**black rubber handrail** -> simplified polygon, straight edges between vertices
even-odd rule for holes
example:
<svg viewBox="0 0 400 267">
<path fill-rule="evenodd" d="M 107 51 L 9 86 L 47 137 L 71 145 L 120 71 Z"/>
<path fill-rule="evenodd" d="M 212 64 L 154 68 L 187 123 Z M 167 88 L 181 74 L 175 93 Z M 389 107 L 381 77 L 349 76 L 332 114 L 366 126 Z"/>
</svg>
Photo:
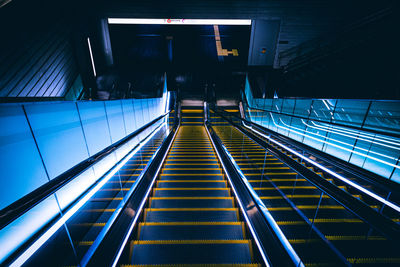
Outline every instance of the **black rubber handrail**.
<svg viewBox="0 0 400 267">
<path fill-rule="evenodd" d="M 214 110 L 215 113 L 220 116 L 241 132 L 247 136 L 265 149 L 271 152 L 276 157 L 305 178 L 320 190 L 334 199 L 348 210 L 382 234 L 387 238 L 391 240 L 400 240 L 400 225 L 397 224 L 390 219 L 380 214 L 367 205 L 350 194 L 342 190 L 303 165 L 298 162 L 249 131 L 231 120 L 224 115 Z"/>
<path fill-rule="evenodd" d="M 60 175 L 43 185 L 6 207 L 0 211 L 0 230 L 32 208 L 72 180 L 77 176 L 85 171 L 97 162 L 98 162 L 135 137 L 154 124 L 154 123 L 168 115 L 171 112 L 167 112 L 138 129 L 122 139 L 76 165 Z"/>
<path fill-rule="evenodd" d="M 319 150 L 292 139 L 290 139 L 277 133 L 272 131 L 265 127 L 253 122 L 239 117 L 231 113 L 226 112 L 222 109 L 215 107 L 218 111 L 235 118 L 240 120 L 248 124 L 257 128 L 263 132 L 267 133 L 282 141 L 299 148 L 302 150 L 307 150 L 312 154 L 316 155 L 319 159 L 323 160 L 330 164 L 351 174 L 357 176 L 357 178 L 361 179 L 387 192 L 397 193 L 395 194 L 400 196 L 400 184 L 392 181 L 386 178 L 382 178 L 382 177 L 378 175 L 355 165 L 351 165 L 347 162 L 325 153 Z"/>
</svg>

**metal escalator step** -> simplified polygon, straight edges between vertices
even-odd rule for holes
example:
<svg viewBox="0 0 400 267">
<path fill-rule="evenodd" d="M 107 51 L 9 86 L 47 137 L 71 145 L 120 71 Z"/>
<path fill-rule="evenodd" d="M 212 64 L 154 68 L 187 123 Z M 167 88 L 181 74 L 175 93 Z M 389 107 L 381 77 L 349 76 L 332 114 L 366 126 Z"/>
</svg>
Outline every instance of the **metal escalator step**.
<svg viewBox="0 0 400 267">
<path fill-rule="evenodd" d="M 191 175 L 196 174 L 204 175 L 205 174 L 209 175 L 211 174 L 222 175 L 222 170 L 218 168 L 204 168 L 203 170 L 199 169 L 188 169 L 180 168 L 182 169 L 167 168 L 163 168 L 161 176 L 162 175 L 182 175 L 187 174 Z"/>
<path fill-rule="evenodd" d="M 226 264 L 220 263 L 222 264 L 215 264 L 211 263 L 209 264 L 150 264 L 152 265 L 147 264 L 143 265 L 144 264 L 137 265 L 124 264 L 120 266 L 122 267 L 261 267 L 261 264 L 255 263 L 240 263 Z M 69 267 L 71 266 L 67 266 L 65 267 Z"/>
<path fill-rule="evenodd" d="M 211 240 L 216 239 L 216 240 L 243 239 L 245 238 L 245 230 L 243 222 L 172 222 L 168 223 L 140 223 L 138 232 L 139 232 L 138 240 L 169 240 L 173 239 L 188 240 L 192 239 L 196 240 L 205 239 Z"/>
<path fill-rule="evenodd" d="M 150 208 L 152 209 L 145 209 L 144 216 L 144 222 L 163 222 L 186 221 L 239 221 L 239 213 L 238 209 L 234 208 L 160 208 L 156 209 Z"/>
<path fill-rule="evenodd" d="M 226 188 L 227 185 L 225 180 L 200 180 L 196 181 L 190 180 L 185 181 L 179 180 L 171 180 L 173 181 L 167 180 L 159 180 L 161 181 L 157 181 L 157 188 L 182 188 L 193 187 L 214 188 Z"/>
<path fill-rule="evenodd" d="M 175 176 L 167 176 L 161 177 L 160 176 L 159 181 L 163 181 L 168 180 L 168 181 L 175 180 L 183 180 L 181 181 L 190 180 L 195 180 L 199 181 L 206 180 L 223 181 L 223 176 L 207 176 L 205 179 L 204 175 L 200 174 L 196 174 L 198 175 L 194 175 L 182 176 L 183 175 Z"/>
<path fill-rule="evenodd" d="M 194 197 L 192 198 L 151 198 L 149 207 L 154 208 L 199 208 L 203 207 L 216 208 L 234 208 L 234 202 L 233 198 L 228 197 L 222 198 L 209 198 L 201 199 Z"/>
<path fill-rule="evenodd" d="M 154 196 L 157 197 L 187 197 L 191 196 L 195 197 L 199 196 L 204 197 L 210 197 L 214 196 L 223 197 L 227 197 L 231 196 L 230 190 L 226 188 L 158 188 L 154 189 Z"/>
<path fill-rule="evenodd" d="M 159 177 L 172 176 L 200 176 L 221 176 L 222 178 L 223 174 L 221 173 L 164 173 L 159 175 L 161 176 Z"/>
<path fill-rule="evenodd" d="M 131 241 L 131 264 L 202 264 L 223 263 L 227 264 L 232 263 L 252 263 L 252 254 L 251 241 L 247 240 L 160 240 L 156 241 Z"/>
</svg>

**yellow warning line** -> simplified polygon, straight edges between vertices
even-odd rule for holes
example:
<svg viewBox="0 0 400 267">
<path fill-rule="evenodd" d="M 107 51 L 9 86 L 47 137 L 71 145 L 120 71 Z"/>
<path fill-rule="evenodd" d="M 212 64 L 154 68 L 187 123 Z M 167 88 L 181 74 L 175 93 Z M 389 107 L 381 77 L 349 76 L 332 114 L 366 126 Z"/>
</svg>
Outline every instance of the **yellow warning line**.
<svg viewBox="0 0 400 267">
<path fill-rule="evenodd" d="M 140 223 L 141 225 L 146 226 L 162 226 L 167 225 L 165 226 L 172 225 L 241 225 L 245 223 L 241 222 L 146 222 L 144 223 Z"/>
<path fill-rule="evenodd" d="M 243 240 L 144 240 L 130 241 L 132 242 L 136 245 L 155 245 L 160 244 L 158 245 L 167 244 L 246 244 L 251 242 L 250 240 L 246 240 L 242 239 Z"/>
<path fill-rule="evenodd" d="M 151 197 L 151 199 L 156 200 L 205 200 L 212 199 L 210 200 L 225 199 L 233 199 L 233 197 Z"/>
<path fill-rule="evenodd" d="M 148 208 L 145 210 L 150 211 L 236 211 L 239 209 L 235 208 Z"/>
</svg>

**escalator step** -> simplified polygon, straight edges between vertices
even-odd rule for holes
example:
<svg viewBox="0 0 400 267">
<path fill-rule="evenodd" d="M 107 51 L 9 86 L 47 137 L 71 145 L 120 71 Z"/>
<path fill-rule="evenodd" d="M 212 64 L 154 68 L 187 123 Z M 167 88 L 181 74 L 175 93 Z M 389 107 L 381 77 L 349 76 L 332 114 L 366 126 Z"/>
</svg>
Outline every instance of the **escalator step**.
<svg viewBox="0 0 400 267">
<path fill-rule="evenodd" d="M 226 188 L 226 181 L 224 180 L 197 180 L 199 181 L 188 180 L 184 181 L 180 180 L 160 180 L 162 181 L 157 181 L 157 188 L 184 188 L 193 187 L 214 188 Z"/>
<path fill-rule="evenodd" d="M 168 209 L 145 209 L 144 222 L 156 222 L 195 221 L 239 221 L 239 216 L 238 209 L 232 208 L 172 208 Z"/>
<path fill-rule="evenodd" d="M 170 180 L 205 180 L 205 176 L 202 174 L 192 174 L 194 175 L 189 175 L 185 176 L 181 175 L 174 176 L 170 175 L 160 177 L 159 181 Z M 223 178 L 223 176 L 211 175 L 213 176 L 208 176 L 207 175 L 206 180 L 217 180 L 221 181 Z"/>
<path fill-rule="evenodd" d="M 215 196 L 220 197 L 227 197 L 231 196 L 230 190 L 226 188 L 171 188 L 157 188 L 155 189 L 154 190 L 154 197 L 211 197 Z"/>
<path fill-rule="evenodd" d="M 141 223 L 139 227 L 139 240 L 169 240 L 173 239 L 186 240 L 194 239 L 195 240 L 206 239 L 210 240 L 215 239 L 219 240 L 228 239 L 245 239 L 244 224 L 245 223 L 239 222 L 187 222 L 183 223 L 175 222 L 169 223 Z"/>
<path fill-rule="evenodd" d="M 149 207 L 154 208 L 199 208 L 203 207 L 216 208 L 234 208 L 234 203 L 233 198 L 228 197 L 220 198 L 204 198 L 202 199 L 198 197 L 182 197 L 180 198 L 151 198 Z"/>
<path fill-rule="evenodd" d="M 133 264 L 172 264 L 170 263 L 187 264 L 236 263 L 252 263 L 252 253 L 251 242 L 248 240 L 178 240 L 166 241 L 162 240 L 160 241 L 132 241 L 130 250 L 132 257 L 130 262 Z"/>
</svg>

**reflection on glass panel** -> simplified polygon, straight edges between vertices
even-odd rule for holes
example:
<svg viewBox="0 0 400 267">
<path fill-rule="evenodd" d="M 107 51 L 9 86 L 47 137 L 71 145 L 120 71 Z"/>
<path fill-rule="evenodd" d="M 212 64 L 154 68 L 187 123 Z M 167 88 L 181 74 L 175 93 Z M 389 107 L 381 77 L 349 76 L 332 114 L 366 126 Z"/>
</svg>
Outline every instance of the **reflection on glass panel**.
<svg viewBox="0 0 400 267">
<path fill-rule="evenodd" d="M 310 115 L 309 118 L 325 121 L 330 121 L 333 115 L 333 112 L 335 108 L 336 100 L 326 100 L 322 99 L 324 100 L 314 100 L 312 106 L 312 110 Z"/>
<path fill-rule="evenodd" d="M 385 131 L 390 132 L 399 133 L 400 129 L 400 105 L 398 101 L 377 101 L 372 103 L 365 122 L 365 127 L 374 129 L 378 128 Z"/>
<path fill-rule="evenodd" d="M 75 266 L 79 264 L 75 256 L 73 244 L 70 241 L 66 228 L 63 225 L 36 253 L 25 262 L 24 266 Z"/>
<path fill-rule="evenodd" d="M 350 138 L 341 136 L 331 132 L 327 134 L 327 138 L 325 140 L 325 147 L 324 152 L 337 157 L 345 161 L 348 161 L 352 153 L 352 151 L 355 141 L 355 139 Z"/>
<path fill-rule="evenodd" d="M 370 101 L 364 100 L 366 101 L 360 100 L 355 101 L 353 100 L 338 100 L 334 114 L 333 122 L 357 126 L 361 126 L 364 120 Z"/>
<path fill-rule="evenodd" d="M 282 113 L 289 114 L 293 114 L 296 103 L 296 100 L 294 99 L 283 99 L 282 112 Z"/>
<path fill-rule="evenodd" d="M 306 118 L 310 115 L 312 102 L 314 102 L 310 99 L 297 99 L 296 102 L 295 110 L 294 111 L 294 115 L 299 116 Z"/>
</svg>

